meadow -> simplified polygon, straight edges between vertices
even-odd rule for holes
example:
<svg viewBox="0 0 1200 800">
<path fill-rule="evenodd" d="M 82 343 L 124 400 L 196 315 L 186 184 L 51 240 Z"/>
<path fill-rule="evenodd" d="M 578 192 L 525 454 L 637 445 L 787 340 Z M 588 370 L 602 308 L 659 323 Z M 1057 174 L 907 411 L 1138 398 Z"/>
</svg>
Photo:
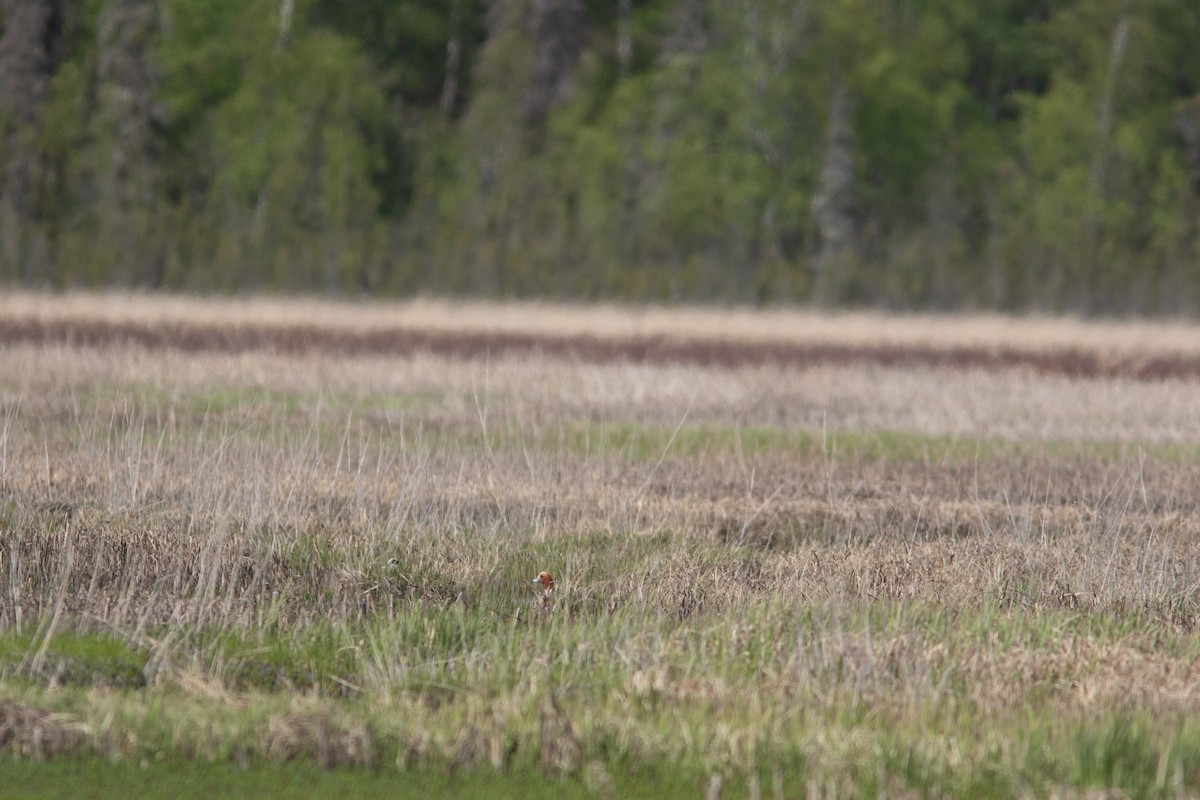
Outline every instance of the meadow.
<svg viewBox="0 0 1200 800">
<path fill-rule="evenodd" d="M 459 304 L 422 301 L 401 304 L 103 295 L 10 294 L 0 302 L 0 780 L 30 796 L 207 796 L 222 792 L 276 796 L 619 797 L 1171 797 L 1200 795 L 1200 328 L 1178 323 Z M 531 579 L 544 569 L 556 576 L 552 607 L 542 607 Z"/>
</svg>

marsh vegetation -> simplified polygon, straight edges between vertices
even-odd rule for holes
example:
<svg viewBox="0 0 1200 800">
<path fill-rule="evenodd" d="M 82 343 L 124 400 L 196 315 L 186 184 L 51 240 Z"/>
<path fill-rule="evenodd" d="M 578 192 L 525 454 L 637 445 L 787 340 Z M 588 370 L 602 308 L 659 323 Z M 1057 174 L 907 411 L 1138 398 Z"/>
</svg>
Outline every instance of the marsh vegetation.
<svg viewBox="0 0 1200 800">
<path fill-rule="evenodd" d="M 66 307 L 30 295 L 6 299 L 5 320 L 40 331 L 0 345 L 0 773 L 68 775 L 75 763 L 137 777 L 127 765 L 240 775 L 251 781 L 315 770 L 356 781 L 424 781 L 435 792 L 498 795 L 515 785 L 562 796 L 799 796 L 1084 795 L 1101 788 L 1138 796 L 1192 795 L 1200 784 L 1200 638 L 1200 479 L 1196 376 L 1055 370 L 1079 357 L 1185 364 L 1200 347 L 1195 330 L 1064 324 L 1036 345 L 986 320 L 786 317 L 691 312 L 597 317 L 570 309 L 522 308 L 523 330 L 504 309 L 318 304 L 180 304 L 176 321 L 148 318 L 139 298 L 73 297 Z M 724 340 L 804 347 L 792 331 L 818 323 L 850 345 L 836 361 L 734 364 L 648 358 L 636 343 L 663 336 L 682 348 Z M 427 342 L 474 325 L 483 336 L 525 330 L 526 346 L 501 353 L 344 347 L 349 331 L 421 332 Z M 1041 366 L 881 362 L 857 345 L 886 330 L 902 350 L 936 347 L 1056 356 Z M 211 344 L 121 338 L 122 325 L 242 330 L 252 318 L 258 334 Z M 576 320 L 571 334 L 628 347 L 628 358 L 550 346 L 553 314 Z M 530 578 L 547 568 L 557 579 L 552 613 L 534 613 Z M 107 320 L 106 336 L 73 343 L 63 325 Z"/>
</svg>

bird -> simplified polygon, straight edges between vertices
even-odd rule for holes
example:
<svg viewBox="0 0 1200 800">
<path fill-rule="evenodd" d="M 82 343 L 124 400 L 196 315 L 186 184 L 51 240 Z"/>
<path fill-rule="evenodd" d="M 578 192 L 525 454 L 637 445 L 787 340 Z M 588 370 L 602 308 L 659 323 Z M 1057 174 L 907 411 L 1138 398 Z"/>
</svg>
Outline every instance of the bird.
<svg viewBox="0 0 1200 800">
<path fill-rule="evenodd" d="M 550 573 L 545 571 L 541 571 L 538 576 L 532 579 L 531 583 L 537 584 L 541 584 L 543 588 L 543 592 L 548 592 L 554 588 L 554 579 Z"/>
<path fill-rule="evenodd" d="M 536 584 L 540 584 L 542 589 L 538 603 L 538 607 L 544 612 L 549 610 L 554 605 L 551 596 L 555 584 L 553 576 L 548 571 L 542 571 L 536 578 L 532 579 L 531 583 Z"/>
</svg>

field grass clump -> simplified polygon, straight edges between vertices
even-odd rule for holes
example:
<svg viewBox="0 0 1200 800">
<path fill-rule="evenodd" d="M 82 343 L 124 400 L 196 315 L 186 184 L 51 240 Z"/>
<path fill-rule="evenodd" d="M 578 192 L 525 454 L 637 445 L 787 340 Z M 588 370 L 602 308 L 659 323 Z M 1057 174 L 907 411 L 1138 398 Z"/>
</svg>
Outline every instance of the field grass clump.
<svg viewBox="0 0 1200 800">
<path fill-rule="evenodd" d="M 69 786 L 84 771 L 125 791 L 186 793 L 171 772 L 244 790 L 275 780 L 325 793 L 407 791 L 502 797 L 522 781 L 531 796 L 1082 796 L 1108 790 L 1144 798 L 1194 794 L 1200 786 L 1200 705 L 1191 675 L 1200 650 L 1200 468 L 1181 394 L 1194 397 L 1192 383 L 1153 387 L 1165 404 L 1152 436 L 1131 423 L 1108 437 L 1074 436 L 1096 416 L 1127 422 L 1137 388 L 1012 371 L 1030 406 L 996 401 L 952 369 L 942 373 L 941 412 L 918 420 L 893 397 L 918 391 L 904 370 L 749 369 L 512 358 L 489 360 L 147 350 L 121 343 L 80 349 L 49 344 L 0 347 L 0 773 L 15 786 L 40 774 Z M 828 385 L 841 374 L 841 401 L 815 414 L 812 384 Z M 556 589 L 544 600 L 530 580 L 543 569 L 555 574 Z"/>
<path fill-rule="evenodd" d="M 54 632 L 48 623 L 38 627 L 28 626 L 19 632 L 10 630 L 0 640 L 0 674 L 14 679 L 24 677 L 33 682 L 54 685 L 98 686 L 135 688 L 146 685 L 145 670 L 148 653 L 113 635 L 72 631 Z"/>
</svg>

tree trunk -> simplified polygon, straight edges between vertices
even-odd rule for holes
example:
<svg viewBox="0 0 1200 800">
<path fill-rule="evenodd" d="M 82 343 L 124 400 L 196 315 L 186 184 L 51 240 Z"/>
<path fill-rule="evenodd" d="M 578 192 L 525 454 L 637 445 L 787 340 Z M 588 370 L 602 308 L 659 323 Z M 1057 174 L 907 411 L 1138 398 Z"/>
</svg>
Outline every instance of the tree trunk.
<svg viewBox="0 0 1200 800">
<path fill-rule="evenodd" d="M 832 273 L 852 255 L 856 245 L 856 235 L 852 117 L 852 101 L 844 84 L 840 80 L 834 85 L 830 98 L 825 154 L 817 191 L 812 202 L 811 212 L 818 236 L 816 259 L 819 286 L 826 287 L 834 277 Z"/>
<path fill-rule="evenodd" d="M 616 50 L 619 72 L 622 78 L 626 76 L 630 69 L 633 54 L 631 20 L 631 0 L 618 0 L 618 21 L 617 44 Z"/>
<path fill-rule="evenodd" d="M 139 284 L 157 285 L 162 277 L 166 232 L 156 227 L 157 171 L 161 145 L 156 127 L 164 116 L 155 97 L 161 76 L 152 58 L 157 20 L 155 3 L 144 0 L 114 0 L 101 13 L 98 26 L 99 119 L 102 130 L 99 146 L 108 148 L 108 155 L 100 153 L 101 172 L 99 192 L 105 199 L 106 226 L 122 261 L 113 272 Z"/>
<path fill-rule="evenodd" d="M 49 92 L 50 82 L 63 54 L 65 9 L 62 0 L 2 0 L 3 34 L 0 38 L 0 153 L 0 249 L 0 274 L 20 277 L 28 282 L 37 280 L 47 265 L 34 255 L 37 250 L 44 259 L 46 248 L 37 232 L 39 217 L 37 186 L 45 169 L 38 146 L 41 129 L 41 108 Z"/>
<path fill-rule="evenodd" d="M 523 97 L 523 114 L 527 125 L 532 128 L 539 128 L 551 106 L 565 99 L 570 92 L 573 72 L 584 45 L 585 14 L 582 0 L 531 0 L 531 33 L 535 49 L 532 67 Z"/>
<path fill-rule="evenodd" d="M 294 0 L 280 0 L 279 23 L 279 28 L 277 38 L 277 49 L 283 49 L 287 47 L 290 42 L 292 18 L 294 11 Z"/>
<path fill-rule="evenodd" d="M 445 75 L 439 104 L 442 112 L 448 116 L 452 115 L 458 95 L 458 82 L 461 63 L 461 0 L 452 0 L 450 30 L 447 45 L 447 53 L 445 69 Z"/>
<path fill-rule="evenodd" d="M 1108 66 L 1099 106 L 1097 122 L 1098 136 L 1098 145 L 1092 168 L 1092 182 L 1102 198 L 1106 196 L 1106 179 L 1109 142 L 1111 138 L 1113 125 L 1113 97 L 1117 80 L 1127 43 L 1130 24 L 1129 17 L 1122 17 L 1114 29 Z"/>
</svg>

